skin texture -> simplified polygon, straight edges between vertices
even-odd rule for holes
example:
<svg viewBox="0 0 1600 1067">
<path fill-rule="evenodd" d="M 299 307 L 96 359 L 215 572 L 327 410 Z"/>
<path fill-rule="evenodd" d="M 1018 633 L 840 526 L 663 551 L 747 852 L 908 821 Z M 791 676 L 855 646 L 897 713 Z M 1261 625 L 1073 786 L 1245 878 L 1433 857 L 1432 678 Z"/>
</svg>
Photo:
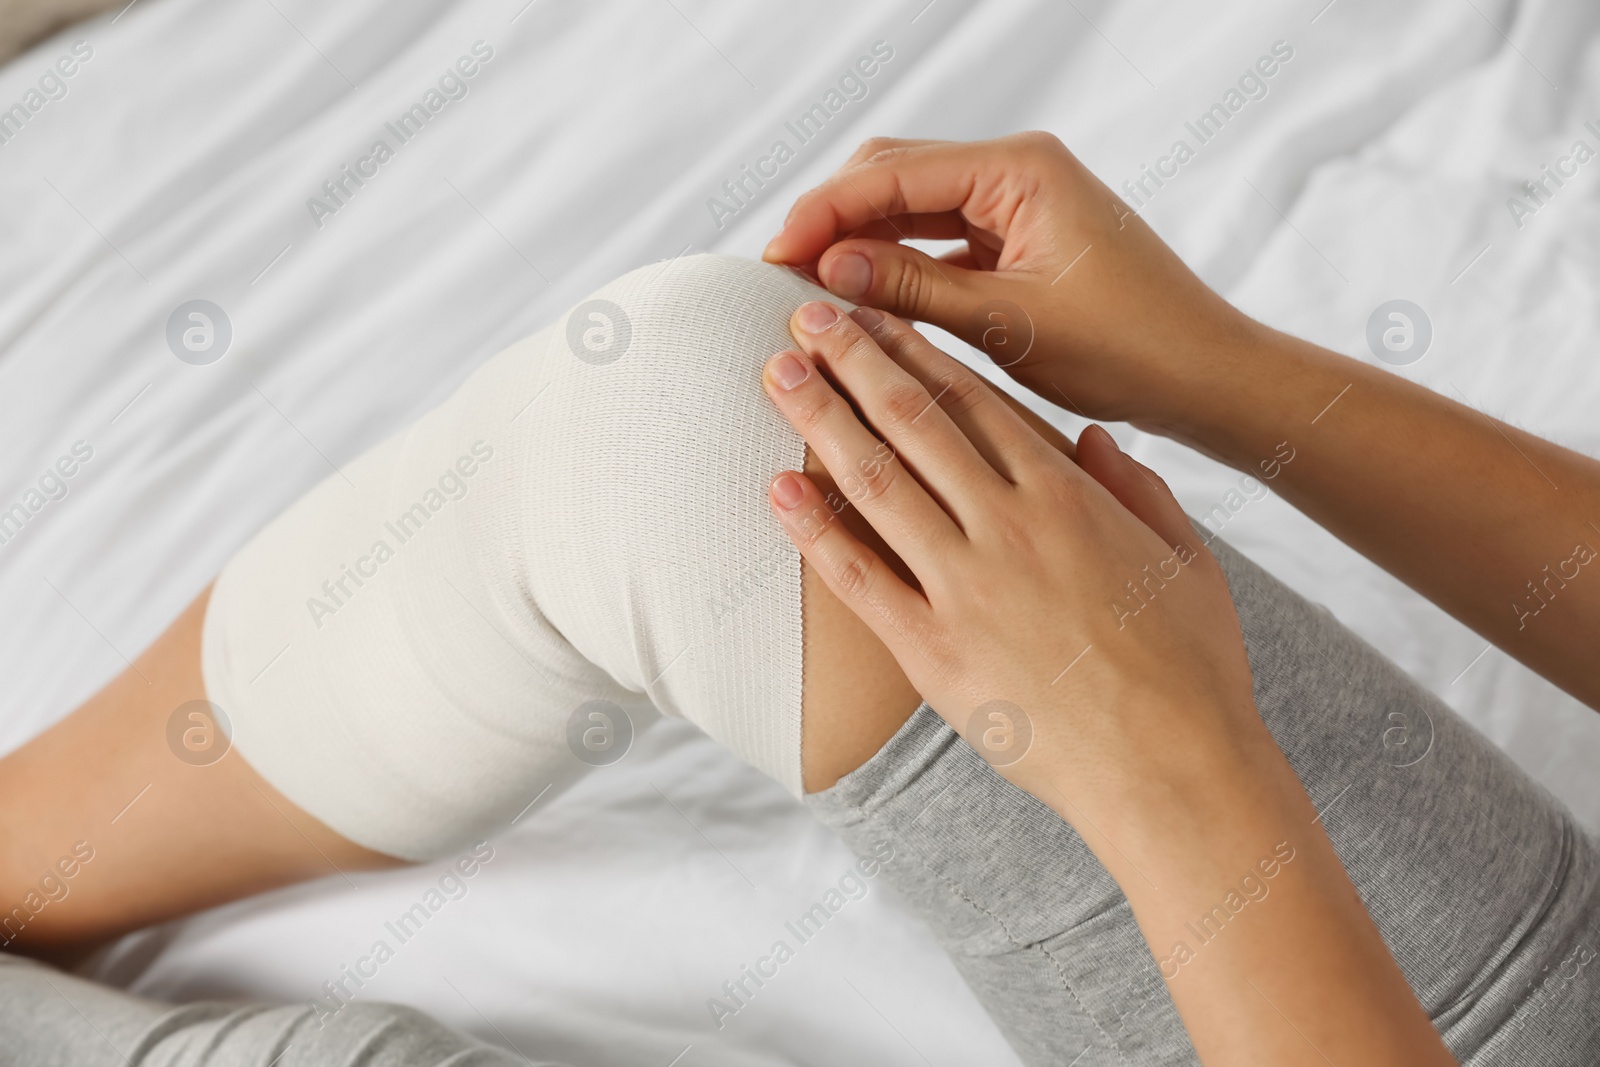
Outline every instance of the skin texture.
<svg viewBox="0 0 1600 1067">
<path fill-rule="evenodd" d="M 1051 402 L 1095 419 L 1129 421 L 1251 473 L 1285 441 L 1296 455 L 1274 480 L 1274 489 L 1303 512 L 1497 646 L 1588 705 L 1600 710 L 1600 668 L 1591 636 L 1600 629 L 1600 581 L 1584 578 L 1600 545 L 1600 464 L 1387 372 L 1257 324 L 1206 288 L 1138 216 L 1049 134 L 1029 133 L 974 144 L 876 139 L 866 142 L 834 177 L 801 196 L 764 258 L 809 270 L 840 297 L 936 325 L 992 352 L 1016 380 Z M 898 242 L 907 237 L 965 240 L 965 246 L 938 261 Z M 1018 338 L 1032 342 L 1014 363 Z"/>
<path fill-rule="evenodd" d="M 200 663 L 200 638 L 209 589 L 201 594 L 133 665 L 70 715 L 0 760 L 0 900 L 14 908 L 82 841 L 93 853 L 65 883 L 69 893 L 4 931 L 0 947 L 68 965 L 111 937 L 301 880 L 401 865 L 401 861 L 350 842 L 290 802 L 233 750 L 208 765 L 191 765 L 176 758 L 168 742 L 169 719 L 180 705 L 205 696 Z M 853 612 L 841 604 L 809 564 L 803 564 L 804 632 L 803 760 L 807 790 L 823 789 L 871 757 L 914 712 L 921 700 L 889 652 Z M 870 540 L 872 531 L 853 508 L 842 516 Z M 1067 451 L 1071 444 L 1030 413 L 1029 417 Z M 820 465 L 812 461 L 820 485 L 829 483 Z"/>
<path fill-rule="evenodd" d="M 1052 138 L 1037 133 L 982 145 L 871 141 L 838 177 L 802 198 L 766 258 L 808 268 L 839 295 L 943 326 L 1009 362 L 1017 325 L 1026 324 L 1031 343 L 1010 373 L 1046 398 L 1095 418 L 1130 420 L 1248 470 L 1288 439 L 1298 452 L 1274 486 L 1318 521 L 1570 693 L 1600 707 L 1600 677 L 1584 638 L 1600 620 L 1600 583 L 1550 582 L 1543 567 L 1567 559 L 1600 509 L 1600 465 L 1384 373 L 1254 324 L 1204 287 L 1150 230 Z M 135 666 L 63 722 L 0 762 L 0 900 L 20 900 L 77 840 L 94 841 L 95 855 L 74 880 L 72 896 L 43 910 L 12 948 L 62 953 L 135 926 L 306 877 L 395 862 L 344 841 L 286 803 L 233 752 L 207 769 L 180 763 L 165 746 L 166 722 L 176 705 L 199 695 L 198 632 L 203 596 Z M 1210 886 L 1220 866 L 1279 839 L 1308 858 L 1291 905 L 1273 909 L 1273 922 L 1184 972 L 1172 991 L 1207 1063 L 1314 1061 L 1281 1024 L 1291 1016 L 1328 1047 L 1392 1036 L 1399 1044 L 1334 1056 L 1337 1062 L 1435 1061 L 1443 1050 L 1428 1046 L 1392 982 L 1393 963 L 1374 946 L 1319 832 L 1305 837 L 1304 796 L 1289 788 L 1239 706 L 1219 696 L 1208 712 L 1225 744 L 1206 744 L 1208 773 L 1223 783 L 1248 767 L 1251 793 L 1217 789 L 1198 796 L 1193 774 L 1145 775 L 1143 798 L 1105 829 L 1159 885 Z M 840 570 L 805 570 L 806 788 L 822 788 L 867 758 L 916 707 L 918 662 L 902 647 L 898 662 L 855 602 L 837 598 Z M 1123 509 L 1171 547 L 1178 532 L 1157 479 L 1123 460 L 1092 430 L 1084 442 L 1080 498 Z M 1147 937 L 1162 944 L 1168 916 L 1193 911 L 1148 893 L 1110 848 L 1102 858 L 1126 890 Z M 1061 787 L 1087 776 L 1069 763 L 1029 781 L 1070 822 L 1083 803 L 1106 803 L 1118 782 L 1093 781 L 1070 802 Z M 1236 980 L 1243 965 L 1287 973 L 1286 952 L 1300 963 L 1270 988 L 1278 1021 Z M 932 575 L 957 586 L 935 553 L 933 568 L 908 568 L 883 546 L 884 568 L 919 596 Z M 897 243 L 904 236 L 965 239 L 967 246 L 939 263 Z M 1170 846 L 1157 810 L 1211 842 L 1206 856 Z M 873 544 L 856 506 L 827 526 Z M 998 475 L 1009 451 L 973 444 Z M 833 513 L 822 478 L 805 490 Z M 1029 442 L 1031 462 L 1043 465 L 1054 450 Z M 1360 999 L 1374 989 L 1392 994 L 1379 1006 Z M 1531 602 L 1526 584 L 1538 579 L 1545 593 Z M 847 493 L 863 459 L 844 469 Z M 1070 744 L 1040 748 L 1068 760 Z M 990 580 L 1016 579 L 997 566 Z"/>
<path fill-rule="evenodd" d="M 1122 888 L 1150 945 L 1167 944 L 1263 854 L 1304 858 L 1286 873 L 1286 899 L 1243 936 L 1168 982 L 1201 1061 L 1210 1064 L 1355 1062 L 1379 1065 L 1454 1063 L 1362 905 L 1300 784 L 1254 708 L 1248 661 L 1225 579 L 1164 483 L 1116 449 L 1108 433 L 1094 426 L 1079 439 L 1075 464 L 1030 429 L 976 377 L 897 320 L 867 308 L 846 316 L 830 303 L 811 302 L 790 323 L 801 349 L 774 355 L 763 378 L 769 394 L 915 581 L 910 583 L 836 517 L 815 484 L 801 474 L 783 473 L 770 486 L 774 512 L 832 591 L 876 634 L 933 707 L 1006 777 L 1070 822 Z M 1122 601 L 1122 585 L 1155 571 L 1162 581 L 1132 621 L 1106 608 Z M 996 727 L 1017 730 L 1032 735 L 1024 752 L 990 741 Z"/>
<path fill-rule="evenodd" d="M 922 699 L 889 650 L 866 623 L 834 594 L 825 579 L 808 560 L 802 560 L 803 650 L 802 748 L 804 787 L 808 793 L 824 791 L 875 754 L 914 713 Z M 817 455 L 808 447 L 803 471 L 817 487 L 826 507 L 857 537 L 874 549 L 903 579 L 912 580 L 910 572 L 844 494 Z M 1073 442 L 1010 396 L 992 393 L 1053 448 L 1069 459 L 1074 455 Z"/>
<path fill-rule="evenodd" d="M 125 671 L 62 721 L 0 760 L 0 901 L 13 908 L 81 841 L 93 852 L 67 883 L 69 894 L 46 905 L 22 928 L 12 923 L 5 948 L 66 963 L 115 935 L 279 886 L 348 871 L 397 865 L 399 861 L 353 844 L 296 807 L 231 750 L 206 766 L 177 759 L 168 742 L 169 718 L 185 702 L 205 697 L 198 649 L 209 588 Z"/>
</svg>

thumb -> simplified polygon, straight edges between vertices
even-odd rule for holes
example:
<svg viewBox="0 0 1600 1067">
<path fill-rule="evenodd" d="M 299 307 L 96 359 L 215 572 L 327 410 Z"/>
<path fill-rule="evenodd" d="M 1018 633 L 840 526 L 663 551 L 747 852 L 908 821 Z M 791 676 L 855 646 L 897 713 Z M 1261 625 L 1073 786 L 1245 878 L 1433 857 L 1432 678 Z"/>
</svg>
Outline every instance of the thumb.
<svg viewBox="0 0 1600 1067">
<path fill-rule="evenodd" d="M 983 304 L 995 295 L 992 275 L 931 257 L 919 250 L 891 241 L 855 238 L 835 243 L 819 258 L 817 270 L 822 284 L 836 296 L 895 314 L 900 317 L 930 323 L 971 342 L 975 333 L 983 332 L 976 324 Z"/>
</svg>

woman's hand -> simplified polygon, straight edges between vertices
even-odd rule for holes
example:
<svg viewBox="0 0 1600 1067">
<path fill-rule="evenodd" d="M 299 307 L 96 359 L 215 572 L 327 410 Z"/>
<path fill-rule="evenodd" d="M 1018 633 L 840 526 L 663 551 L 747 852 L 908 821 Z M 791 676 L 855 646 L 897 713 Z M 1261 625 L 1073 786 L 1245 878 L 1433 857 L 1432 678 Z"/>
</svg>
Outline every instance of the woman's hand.
<svg viewBox="0 0 1600 1067">
<path fill-rule="evenodd" d="M 802 350 L 779 352 L 766 365 L 764 384 L 775 402 L 913 579 L 909 582 L 837 520 L 833 507 L 804 474 L 783 472 L 770 485 L 771 502 L 786 530 L 839 599 L 873 629 L 927 702 L 1003 774 L 1069 820 L 1123 889 L 1204 1063 L 1452 1064 L 1353 889 L 1302 788 L 1255 710 L 1248 661 L 1225 579 L 1164 484 L 1093 427 L 1079 438 L 1076 465 L 1023 423 L 981 380 L 890 315 L 811 302 L 798 309 L 790 326 Z M 1241 878 L 1272 870 L 1273 899 L 1197 954 L 1175 948 Z"/>
<path fill-rule="evenodd" d="M 1600 623 L 1600 582 L 1576 577 L 1600 554 L 1600 463 L 1473 410 L 1397 375 L 1269 329 L 1240 313 L 1201 283 L 1151 229 L 1052 136 L 1029 132 L 984 143 L 869 140 L 835 176 L 802 196 L 764 254 L 769 260 L 809 267 L 835 293 L 854 301 L 933 323 L 988 351 L 1014 378 L 1050 402 L 1093 418 L 1123 420 L 1187 444 L 1242 471 L 1270 478 L 1277 494 L 1533 670 L 1600 711 L 1600 674 L 1591 639 Z M 905 238 L 966 239 L 967 248 L 939 261 L 898 243 Z"/>
<path fill-rule="evenodd" d="M 776 356 L 765 380 L 781 411 L 801 432 L 848 497 L 913 574 L 920 589 L 907 584 L 839 522 L 817 488 L 801 474 L 780 476 L 771 495 L 782 521 L 830 587 L 872 627 L 925 699 L 1009 776 L 1073 821 L 1081 805 L 1090 818 L 1132 818 L 1134 805 L 1184 789 L 1198 803 L 1215 775 L 1242 771 L 1241 757 L 1276 750 L 1255 709 L 1242 637 L 1223 575 L 1163 482 L 1120 452 L 1102 429 L 1083 435 L 1075 464 L 1047 443 L 973 374 L 892 317 L 864 309 L 847 316 L 819 301 L 797 312 L 795 327 L 805 349 Z M 883 440 L 863 425 L 839 390 L 848 393 Z"/>
<path fill-rule="evenodd" d="M 1213 362 L 1234 359 L 1259 327 L 1206 287 L 1137 215 L 1049 133 L 1023 133 L 984 143 L 872 139 L 832 177 L 801 197 L 763 255 L 770 261 L 806 267 L 840 297 L 934 324 L 985 350 L 1022 383 L 1052 402 L 1093 418 L 1130 421 L 1157 428 L 1180 415 L 1192 392 L 1216 374 Z M 968 248 L 938 260 L 898 242 L 908 238 L 964 239 Z"/>
</svg>

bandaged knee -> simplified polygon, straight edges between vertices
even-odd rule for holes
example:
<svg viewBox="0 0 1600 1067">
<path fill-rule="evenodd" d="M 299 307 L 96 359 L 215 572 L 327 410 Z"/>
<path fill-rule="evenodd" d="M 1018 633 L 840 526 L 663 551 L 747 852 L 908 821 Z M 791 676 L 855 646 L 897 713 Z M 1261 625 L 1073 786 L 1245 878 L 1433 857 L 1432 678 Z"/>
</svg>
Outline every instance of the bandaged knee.
<svg viewBox="0 0 1600 1067">
<path fill-rule="evenodd" d="M 644 267 L 607 285 L 546 329 L 491 358 L 440 406 L 325 479 L 257 535 L 229 562 L 213 587 L 203 630 L 203 671 L 208 697 L 226 715 L 237 752 L 289 799 L 356 844 L 406 859 L 428 859 L 506 825 L 547 787 L 563 785 L 586 767 L 570 739 L 569 724 L 589 706 L 686 717 L 797 795 L 801 792 L 801 559 L 768 508 L 766 488 L 773 473 L 802 466 L 805 445 L 761 391 L 760 368 L 769 355 L 791 345 L 787 318 L 802 302 L 828 295 L 789 270 L 730 257 L 696 256 Z"/>
</svg>

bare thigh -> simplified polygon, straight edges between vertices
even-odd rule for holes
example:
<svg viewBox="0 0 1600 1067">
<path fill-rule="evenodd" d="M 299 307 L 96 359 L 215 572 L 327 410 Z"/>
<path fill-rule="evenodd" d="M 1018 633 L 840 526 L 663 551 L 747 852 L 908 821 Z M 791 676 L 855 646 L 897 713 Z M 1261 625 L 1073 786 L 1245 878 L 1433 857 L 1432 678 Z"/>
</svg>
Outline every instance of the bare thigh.
<svg viewBox="0 0 1600 1067">
<path fill-rule="evenodd" d="M 206 697 L 199 649 L 209 589 L 196 598 L 134 665 L 59 723 L 0 760 L 0 902 L 14 910 L 0 917 L 0 946 L 62 962 L 122 933 L 288 884 L 342 872 L 398 866 L 402 861 L 353 843 L 293 804 L 232 749 L 215 762 L 198 764 L 178 759 L 169 736 L 169 722 L 180 705 Z M 824 790 L 876 753 L 917 709 L 921 700 L 883 644 L 803 565 L 803 773 L 807 792 Z M 60 900 L 47 899 L 40 884 L 65 859 L 79 867 L 71 880 L 55 879 L 69 890 Z M 839 516 L 897 567 L 901 566 L 851 506 L 844 506 Z M 1028 420 L 1070 454 L 1071 443 L 1025 410 Z M 808 451 L 806 468 L 827 492 L 833 483 Z M 78 864 L 73 850 L 93 857 Z"/>
</svg>

